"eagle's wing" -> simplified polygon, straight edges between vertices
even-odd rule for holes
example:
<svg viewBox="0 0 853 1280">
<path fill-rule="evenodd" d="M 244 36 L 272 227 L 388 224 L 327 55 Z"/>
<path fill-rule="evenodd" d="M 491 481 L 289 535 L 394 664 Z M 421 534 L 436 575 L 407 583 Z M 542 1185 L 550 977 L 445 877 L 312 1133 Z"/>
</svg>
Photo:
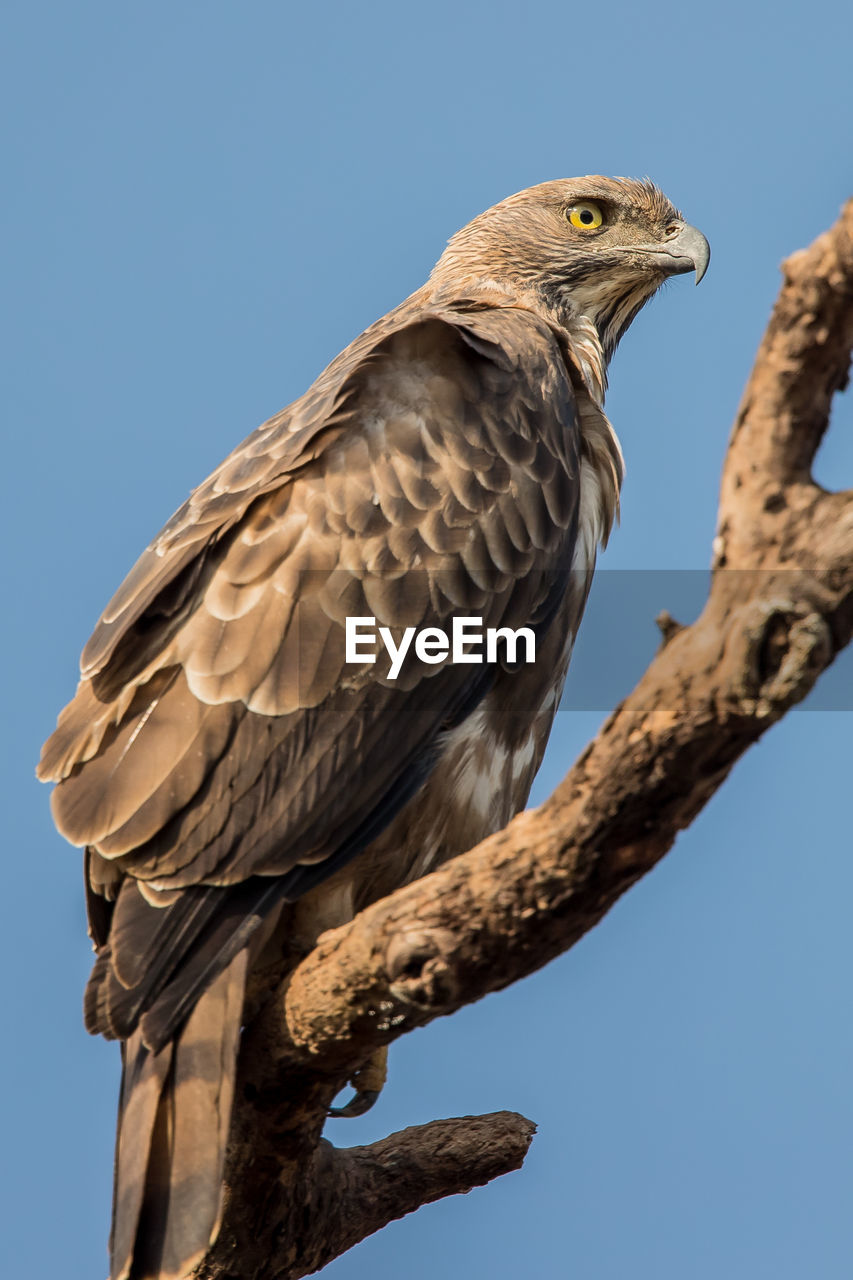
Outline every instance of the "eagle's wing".
<svg viewBox="0 0 853 1280">
<path fill-rule="evenodd" d="M 146 1010 L 142 1033 L 153 1048 L 165 1043 L 201 993 L 243 945 L 272 901 L 304 893 L 371 841 L 422 784 L 436 757 L 443 732 L 470 713 L 494 678 L 489 666 L 421 662 L 410 654 L 397 681 L 388 679 L 388 662 L 346 664 L 344 618 L 373 616 L 399 639 L 403 627 L 446 626 L 453 615 L 482 617 L 485 626 L 547 627 L 565 587 L 577 523 L 579 458 L 576 410 L 566 367 L 550 328 L 526 311 L 454 308 L 395 312 L 335 361 L 302 399 L 247 439 L 172 519 L 120 588 L 84 652 L 82 683 L 44 751 L 39 775 L 58 780 L 53 803 L 57 825 L 71 841 L 89 846 L 89 880 L 96 897 L 118 897 L 114 912 L 93 906 L 92 923 L 101 951 L 86 1004 L 89 1028 L 126 1037 Z"/>
</svg>

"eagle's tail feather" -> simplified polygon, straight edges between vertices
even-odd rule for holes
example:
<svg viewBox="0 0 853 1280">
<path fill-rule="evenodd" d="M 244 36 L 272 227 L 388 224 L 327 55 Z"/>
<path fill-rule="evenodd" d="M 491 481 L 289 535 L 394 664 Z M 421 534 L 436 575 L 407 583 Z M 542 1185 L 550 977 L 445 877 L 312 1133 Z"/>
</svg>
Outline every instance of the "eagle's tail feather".
<svg viewBox="0 0 853 1280">
<path fill-rule="evenodd" d="M 154 1054 L 143 1044 L 140 1030 L 135 1031 L 125 1045 L 116 1157 L 111 1252 L 111 1280 L 181 1280 L 190 1274 L 219 1232 L 222 1204 L 222 1183 L 233 1096 L 249 952 L 242 950 L 198 1001 L 176 1040 Z"/>
</svg>

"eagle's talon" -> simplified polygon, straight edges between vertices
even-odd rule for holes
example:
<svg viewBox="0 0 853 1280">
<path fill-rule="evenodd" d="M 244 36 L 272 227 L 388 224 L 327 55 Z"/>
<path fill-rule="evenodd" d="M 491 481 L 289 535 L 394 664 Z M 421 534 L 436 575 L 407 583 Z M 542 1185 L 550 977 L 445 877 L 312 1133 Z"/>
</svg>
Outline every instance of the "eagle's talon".
<svg viewBox="0 0 853 1280">
<path fill-rule="evenodd" d="M 380 1095 L 380 1091 L 374 1090 L 358 1090 L 353 1096 L 348 1103 L 341 1107 L 331 1107 L 327 1113 L 329 1118 L 355 1118 L 366 1114 L 373 1106 Z"/>
<path fill-rule="evenodd" d="M 349 1083 L 356 1091 L 353 1097 L 343 1106 L 328 1109 L 329 1118 L 353 1118 L 366 1114 L 376 1102 L 384 1086 L 387 1076 L 387 1046 L 383 1046 L 373 1052 L 364 1064 L 351 1078 Z"/>
</svg>

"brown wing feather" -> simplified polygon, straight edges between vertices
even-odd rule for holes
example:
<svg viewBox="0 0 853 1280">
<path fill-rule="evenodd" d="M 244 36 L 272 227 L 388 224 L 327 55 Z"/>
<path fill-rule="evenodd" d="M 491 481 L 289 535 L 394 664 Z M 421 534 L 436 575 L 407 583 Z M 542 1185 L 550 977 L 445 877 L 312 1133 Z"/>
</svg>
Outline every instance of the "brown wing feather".
<svg viewBox="0 0 853 1280">
<path fill-rule="evenodd" d="M 325 446 L 328 437 L 340 429 L 352 390 L 351 379 L 357 378 L 381 339 L 417 318 L 417 305 L 412 298 L 371 326 L 333 361 L 302 397 L 275 415 L 239 444 L 178 510 L 139 559 L 109 603 L 81 656 L 81 674 L 89 677 L 104 669 L 130 627 L 139 619 L 192 562 L 202 559 L 207 549 L 230 530 L 257 497 L 278 486 L 283 478 L 311 459 Z"/>
<path fill-rule="evenodd" d="M 138 881 L 147 900 L 171 903 L 174 892 L 196 885 L 235 886 L 253 876 L 291 876 L 295 892 L 321 879 L 394 815 L 429 766 L 439 733 L 489 683 L 482 669 L 409 660 L 396 684 L 388 679 L 387 662 L 345 664 L 344 623 L 346 615 L 373 615 L 400 637 L 402 625 L 447 625 L 453 612 L 482 613 L 486 625 L 523 625 L 550 617 L 555 565 L 569 567 L 577 517 L 578 440 L 572 391 L 554 339 L 544 322 L 523 311 L 406 313 L 405 307 L 354 344 L 302 399 L 250 437 L 173 518 L 114 597 L 83 657 L 91 671 L 45 749 L 41 775 L 59 777 L 53 808 L 60 829 Z M 163 988 L 164 943 L 170 980 L 178 976 L 208 920 L 205 908 L 173 937 L 146 920 L 144 927 L 111 935 L 114 972 L 133 976 L 128 994 L 108 982 L 92 1003 L 122 1035 Z M 143 976 L 155 957 L 158 979 L 146 993 Z"/>
</svg>

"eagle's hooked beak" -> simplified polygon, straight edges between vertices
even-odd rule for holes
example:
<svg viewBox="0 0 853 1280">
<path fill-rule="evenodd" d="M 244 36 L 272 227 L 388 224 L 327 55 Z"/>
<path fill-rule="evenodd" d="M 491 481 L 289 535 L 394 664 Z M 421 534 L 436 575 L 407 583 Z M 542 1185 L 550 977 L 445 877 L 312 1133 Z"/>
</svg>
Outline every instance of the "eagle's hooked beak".
<svg viewBox="0 0 853 1280">
<path fill-rule="evenodd" d="M 697 286 L 707 271 L 710 259 L 710 246 L 705 236 L 696 228 L 689 224 L 675 224 L 672 235 L 666 240 L 663 246 L 649 247 L 649 251 L 654 253 L 669 274 L 680 274 L 695 270 Z"/>
</svg>

